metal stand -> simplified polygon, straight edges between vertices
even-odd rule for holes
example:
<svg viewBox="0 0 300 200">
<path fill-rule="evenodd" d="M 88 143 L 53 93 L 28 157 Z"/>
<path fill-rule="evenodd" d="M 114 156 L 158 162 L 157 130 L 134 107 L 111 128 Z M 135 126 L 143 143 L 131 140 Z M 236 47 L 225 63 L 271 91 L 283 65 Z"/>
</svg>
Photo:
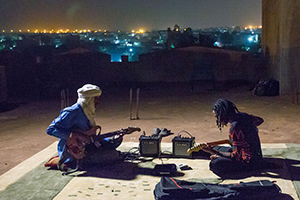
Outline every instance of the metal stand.
<svg viewBox="0 0 300 200">
<path fill-rule="evenodd" d="M 132 100 L 133 93 L 132 91 L 132 87 L 130 90 L 130 120 L 138 120 L 139 118 L 138 114 L 139 108 L 139 98 L 140 88 L 137 88 L 136 93 L 136 116 L 134 119 L 132 116 L 132 106 L 133 108 L 132 103 L 133 105 Z"/>
<path fill-rule="evenodd" d="M 64 88 L 62 91 L 61 89 L 61 109 L 65 108 L 65 107 L 69 106 L 69 91 L 67 88 L 65 92 Z"/>
</svg>

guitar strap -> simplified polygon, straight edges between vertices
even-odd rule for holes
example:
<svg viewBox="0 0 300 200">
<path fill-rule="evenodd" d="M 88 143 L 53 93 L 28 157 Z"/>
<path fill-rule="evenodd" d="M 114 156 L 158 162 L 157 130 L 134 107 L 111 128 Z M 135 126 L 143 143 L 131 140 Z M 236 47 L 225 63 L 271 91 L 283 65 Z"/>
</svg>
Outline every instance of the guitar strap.
<svg viewBox="0 0 300 200">
<path fill-rule="evenodd" d="M 57 166 L 60 171 L 64 171 L 64 164 L 66 160 L 67 162 L 67 159 L 75 159 L 69 152 L 66 147 L 65 147 L 63 151 L 60 159 L 57 165 Z"/>
</svg>

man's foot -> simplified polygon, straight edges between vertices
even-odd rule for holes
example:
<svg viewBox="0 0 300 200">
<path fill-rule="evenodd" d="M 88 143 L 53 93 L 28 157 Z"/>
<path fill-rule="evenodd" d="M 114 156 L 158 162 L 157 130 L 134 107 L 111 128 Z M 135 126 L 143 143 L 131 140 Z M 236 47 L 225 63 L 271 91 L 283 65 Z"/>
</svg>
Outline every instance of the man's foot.
<svg viewBox="0 0 300 200">
<path fill-rule="evenodd" d="M 60 159 L 58 155 L 54 157 L 53 157 L 47 162 L 43 165 L 46 167 L 49 167 L 53 169 L 58 167 L 57 166 L 57 165 Z"/>
</svg>

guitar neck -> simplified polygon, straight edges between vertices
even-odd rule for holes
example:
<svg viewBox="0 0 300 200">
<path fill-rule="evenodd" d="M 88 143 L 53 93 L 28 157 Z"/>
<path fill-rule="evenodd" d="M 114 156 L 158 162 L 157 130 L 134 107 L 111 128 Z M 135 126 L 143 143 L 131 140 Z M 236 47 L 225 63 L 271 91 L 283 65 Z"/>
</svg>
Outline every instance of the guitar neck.
<svg viewBox="0 0 300 200">
<path fill-rule="evenodd" d="M 226 140 L 222 140 L 206 143 L 211 146 L 215 146 L 223 144 L 228 144 L 229 142 L 229 141 L 227 138 Z"/>
<path fill-rule="evenodd" d="M 99 136 L 103 138 L 111 137 L 119 133 L 119 131 L 112 131 L 114 132 L 110 132 L 98 135 L 99 138 Z"/>
<path fill-rule="evenodd" d="M 136 131 L 140 131 L 141 129 L 137 127 L 128 127 L 128 128 L 115 131 L 103 134 L 100 134 L 100 137 L 103 138 L 111 137 L 117 134 L 121 135 L 130 134 Z"/>
</svg>

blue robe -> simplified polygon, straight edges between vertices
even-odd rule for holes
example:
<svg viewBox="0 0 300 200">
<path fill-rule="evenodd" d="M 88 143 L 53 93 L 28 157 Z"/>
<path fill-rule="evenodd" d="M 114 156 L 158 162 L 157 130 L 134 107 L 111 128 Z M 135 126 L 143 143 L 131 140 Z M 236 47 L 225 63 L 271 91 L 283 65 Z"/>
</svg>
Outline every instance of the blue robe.
<svg viewBox="0 0 300 200">
<path fill-rule="evenodd" d="M 52 122 L 47 129 L 47 134 L 56 137 L 60 139 L 57 146 L 58 152 L 59 157 L 61 158 L 62 153 L 65 147 L 66 142 L 69 137 L 71 132 L 74 131 L 78 131 L 83 132 L 88 131 L 91 127 L 90 128 L 90 123 L 83 110 L 81 106 L 77 103 L 75 103 L 75 104 L 62 110 L 57 118 L 52 121 Z"/>
</svg>

